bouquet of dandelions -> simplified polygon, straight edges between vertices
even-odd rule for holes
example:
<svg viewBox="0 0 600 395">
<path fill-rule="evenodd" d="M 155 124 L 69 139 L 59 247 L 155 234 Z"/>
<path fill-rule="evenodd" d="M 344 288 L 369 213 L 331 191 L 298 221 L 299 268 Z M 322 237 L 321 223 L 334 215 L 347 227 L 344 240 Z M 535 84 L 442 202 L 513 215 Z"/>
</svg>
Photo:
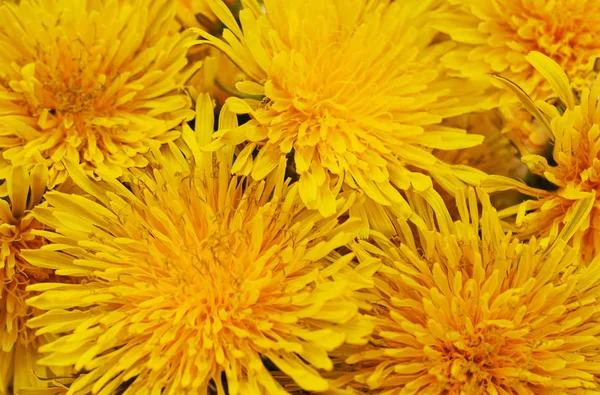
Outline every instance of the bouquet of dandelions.
<svg viewBox="0 0 600 395">
<path fill-rule="evenodd" d="M 596 60 L 600 55 L 600 2 L 596 0 L 563 1 L 501 0 L 0 0 L 0 395 L 68 395 L 501 394 L 595 394 L 600 387 L 600 216 L 600 79 Z"/>
</svg>

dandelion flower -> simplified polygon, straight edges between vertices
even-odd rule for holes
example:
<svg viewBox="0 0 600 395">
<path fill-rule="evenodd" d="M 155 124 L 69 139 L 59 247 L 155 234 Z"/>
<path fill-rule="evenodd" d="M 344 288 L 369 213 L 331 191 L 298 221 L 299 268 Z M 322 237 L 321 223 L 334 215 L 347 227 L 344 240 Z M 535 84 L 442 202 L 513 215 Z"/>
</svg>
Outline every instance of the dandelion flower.
<svg viewBox="0 0 600 395">
<path fill-rule="evenodd" d="M 502 218 L 514 217 L 516 228 L 522 238 L 528 238 L 534 235 L 542 236 L 555 235 L 565 226 L 576 227 L 576 232 L 571 243 L 582 250 L 584 263 L 589 263 L 600 251 L 600 224 L 596 218 L 599 205 L 597 192 L 600 187 L 600 78 L 596 79 L 591 89 L 584 88 L 578 97 L 573 92 L 566 75 L 557 63 L 542 54 L 534 52 L 527 58 L 536 69 L 547 78 L 560 102 L 560 106 L 565 108 L 563 113 L 556 107 L 541 101 L 534 103 L 524 97 L 527 106 L 536 116 L 540 124 L 544 125 L 553 142 L 552 158 L 556 164 L 549 164 L 547 159 L 539 155 L 526 155 L 521 158 L 528 166 L 531 172 L 546 179 L 557 187 L 552 191 L 531 188 L 511 179 L 500 177 L 491 177 L 483 182 L 482 186 L 489 192 L 511 189 L 516 189 L 534 198 L 499 212 Z"/>
<path fill-rule="evenodd" d="M 82 164 L 89 173 L 97 169 L 118 176 L 124 168 L 145 166 L 148 162 L 143 156 L 146 152 L 178 137 L 172 129 L 186 119 L 193 117 L 190 99 L 180 90 L 197 66 L 188 67 L 184 45 L 194 36 L 191 32 L 173 33 L 174 13 L 171 2 L 166 0 L 110 0 L 101 2 L 72 0 L 24 0 L 16 4 L 5 2 L 0 6 L 0 45 L 3 49 L 0 61 L 0 144 L 4 157 L 14 165 L 23 165 L 29 170 L 39 163 L 49 168 L 49 187 L 64 182 L 67 174 L 62 163 L 63 159 Z"/>
<path fill-rule="evenodd" d="M 588 85 L 590 73 L 596 58 L 600 56 L 600 3 L 595 0 L 564 0 L 550 1 L 512 0 L 444 0 L 445 7 L 442 7 L 435 23 L 437 28 L 451 37 L 453 41 L 461 44 L 447 54 L 443 59 L 444 64 L 450 68 L 459 71 L 461 75 L 475 78 L 491 74 L 499 74 L 509 79 L 517 84 L 535 99 L 545 99 L 551 92 L 550 86 L 544 79 L 525 59 L 526 55 L 532 51 L 543 53 L 559 63 L 574 83 L 580 87 Z"/>
<path fill-rule="evenodd" d="M 43 237 L 33 231 L 42 229 L 42 225 L 32 215 L 31 210 L 42 201 L 46 186 L 47 169 L 41 165 L 37 165 L 30 174 L 21 166 L 10 168 L 6 181 L 8 196 L 0 201 L 0 395 L 6 395 L 24 388 L 45 387 L 44 383 L 36 379 L 35 374 L 42 378 L 63 372 L 50 370 L 35 363 L 38 356 L 37 348 L 46 341 L 45 336 L 35 337 L 34 332 L 26 327 L 26 321 L 40 311 L 27 305 L 25 300 L 31 295 L 26 289 L 27 285 L 57 280 L 52 270 L 32 266 L 24 260 L 21 253 L 22 249 L 38 249 L 45 243 Z"/>
<path fill-rule="evenodd" d="M 401 200 L 398 190 L 415 186 L 420 190 L 431 188 L 431 179 L 410 168 L 425 169 L 431 173 L 451 171 L 430 153 L 435 148 L 452 150 L 474 146 L 481 142 L 481 136 L 466 135 L 464 131 L 441 126 L 443 118 L 469 112 L 479 107 L 481 99 L 479 90 L 459 80 L 445 75 L 439 63 L 439 58 L 455 44 L 448 42 L 432 44 L 437 33 L 428 23 L 429 2 L 411 1 L 396 2 L 357 0 L 267 0 L 263 9 L 256 0 L 247 1 L 239 16 L 241 27 L 220 0 L 208 0 L 209 5 L 227 27 L 221 39 L 196 29 L 205 39 L 196 43 L 209 43 L 224 51 L 247 76 L 249 80 L 236 84 L 239 91 L 258 99 L 229 98 L 232 111 L 251 114 L 252 120 L 238 128 L 215 135 L 214 149 L 246 142 L 235 163 L 233 171 L 260 180 L 277 168 L 280 158 L 293 152 L 295 170 L 299 176 L 301 200 L 310 208 L 317 208 L 325 217 L 335 212 L 334 190 L 339 183 L 363 192 L 376 203 L 388 206 Z"/>
<path fill-rule="evenodd" d="M 195 134 L 186 124 L 183 128 L 183 140 L 163 147 L 162 152 L 155 151 L 151 170 L 132 171 L 129 189 L 110 177 L 101 183 L 92 183 L 77 166 L 66 164 L 73 177 L 97 202 L 80 196 L 48 192 L 49 208 L 35 211 L 40 221 L 57 229 L 48 239 L 53 243 L 25 254 L 30 263 L 87 279 L 84 283 L 71 285 L 48 283 L 30 288 L 43 293 L 28 300 L 31 306 L 50 311 L 28 323 L 41 332 L 54 333 L 61 338 L 39 349 L 50 354 L 39 361 L 44 365 L 73 365 L 82 374 L 70 385 L 69 394 L 112 394 L 123 382 L 131 382 L 125 394 L 225 394 L 223 376 L 229 394 L 287 394 L 263 364 L 266 359 L 305 390 L 320 392 L 330 387 L 317 370 L 329 371 L 333 367 L 328 352 L 344 344 L 364 344 L 372 329 L 370 322 L 360 318 L 358 290 L 371 285 L 371 276 L 378 266 L 376 260 L 352 267 L 353 254 L 335 252 L 355 238 L 356 221 L 339 222 L 336 215 L 324 220 L 316 211 L 308 211 L 298 200 L 298 185 L 283 181 L 283 169 L 262 182 L 230 177 L 233 151 L 226 148 L 216 153 L 203 153 L 200 148 L 210 142 L 213 126 L 213 108 L 209 97 L 198 98 Z M 235 128 L 238 119 L 225 106 L 219 118 L 219 129 Z M 347 210 L 353 199 L 351 194 L 337 200 L 338 215 Z"/>
<path fill-rule="evenodd" d="M 562 237 L 555 242 L 533 239 L 526 244 L 502 231 L 500 221 L 488 198 L 481 193 L 482 213 L 478 212 L 475 192 L 470 188 L 467 199 L 460 192 L 456 202 L 462 219 L 453 223 L 445 220 L 447 213 L 430 207 L 417 195 L 413 201 L 416 213 L 423 219 L 412 218 L 419 235 L 413 236 L 407 223 L 397 224 L 407 231 L 393 241 L 373 232 L 373 245 L 361 240 L 353 249 L 359 257 L 379 256 L 384 264 L 375 279 L 375 292 L 367 296 L 373 306 L 376 329 L 367 347 L 346 360 L 355 366 L 356 387 L 374 394 L 570 394 L 589 393 L 598 388 L 600 371 L 600 312 L 599 308 L 600 259 L 595 266 L 582 270 L 577 263 L 577 251 L 565 247 Z"/>
</svg>

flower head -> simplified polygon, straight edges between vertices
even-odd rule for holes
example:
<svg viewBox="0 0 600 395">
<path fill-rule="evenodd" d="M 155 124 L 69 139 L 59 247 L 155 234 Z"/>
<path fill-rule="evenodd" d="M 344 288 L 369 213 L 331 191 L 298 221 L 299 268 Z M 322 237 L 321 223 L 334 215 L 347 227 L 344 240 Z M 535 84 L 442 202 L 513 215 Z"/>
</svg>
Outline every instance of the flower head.
<svg viewBox="0 0 600 395">
<path fill-rule="evenodd" d="M 559 63 L 574 83 L 580 87 L 586 86 L 589 82 L 595 58 L 600 57 L 600 3 L 595 0 L 566 0 L 548 1 L 526 0 L 444 0 L 435 27 L 446 33 L 456 42 L 461 44 L 444 57 L 444 64 L 466 76 L 479 77 L 492 73 L 504 76 L 517 84 L 535 99 L 544 99 L 551 91 L 551 87 L 537 71 L 525 60 L 525 56 L 532 51 L 543 53 Z"/>
<path fill-rule="evenodd" d="M 573 229 L 574 237 L 571 243 L 581 249 L 584 263 L 589 263 L 600 251 L 600 226 L 595 218 L 600 206 L 598 191 L 600 185 L 600 78 L 596 79 L 591 89 L 584 87 L 578 96 L 574 94 L 568 78 L 557 63 L 539 53 L 533 53 L 527 57 L 532 65 L 547 79 L 559 101 L 556 107 L 542 101 L 534 103 L 529 100 L 525 105 L 536 117 L 538 122 L 545 128 L 553 143 L 552 159 L 556 162 L 550 165 L 547 159 L 539 155 L 526 155 L 521 158 L 528 166 L 532 172 L 546 179 L 557 187 L 553 190 L 546 190 L 531 188 L 513 180 L 501 177 L 490 177 L 481 185 L 490 192 L 511 189 L 515 189 L 537 199 L 529 200 L 500 212 L 502 218 L 514 216 L 516 229 L 522 238 L 528 238 L 532 236 L 554 236 L 567 227 Z M 558 107 L 565 108 L 562 112 Z"/>
<path fill-rule="evenodd" d="M 70 394 L 113 393 L 122 383 L 131 380 L 127 393 L 224 394 L 223 376 L 230 395 L 258 393 L 287 394 L 262 362 L 268 360 L 305 390 L 320 392 L 329 388 L 329 382 L 321 377 L 317 369 L 332 370 L 332 363 L 327 353 L 345 343 L 362 345 L 372 329 L 370 322 L 362 319 L 358 311 L 362 306 L 354 291 L 370 285 L 370 276 L 378 266 L 375 260 L 356 267 L 351 265 L 353 254 L 335 252 L 355 238 L 356 221 L 338 222 L 337 215 L 324 220 L 316 211 L 308 211 L 298 200 L 298 185 L 283 180 L 283 169 L 262 182 L 229 176 L 234 152 L 228 148 L 215 153 L 203 153 L 200 148 L 209 143 L 213 129 L 213 109 L 208 95 L 198 99 L 195 134 L 186 124 L 183 128 L 183 139 L 155 151 L 151 169 L 130 172 L 128 188 L 108 177 L 104 183 L 92 183 L 75 165 L 68 165 L 73 177 L 98 203 L 81 196 L 52 192 L 47 194 L 49 208 L 36 211 L 39 220 L 57 229 L 49 238 L 53 243 L 39 250 L 28 251 L 26 257 L 32 264 L 51 266 L 63 273 L 86 278 L 82 284 L 69 285 L 50 283 L 30 287 L 43 293 L 28 300 L 31 306 L 50 311 L 28 323 L 40 331 L 56 334 L 60 338 L 40 349 L 49 355 L 39 361 L 45 365 L 74 365 L 81 374 L 70 387 Z M 237 119 L 225 106 L 219 118 L 220 129 L 236 127 Z M 338 216 L 347 210 L 353 199 L 351 194 L 337 199 Z"/>
<path fill-rule="evenodd" d="M 23 166 L 11 167 L 5 181 L 8 193 L 6 199 L 0 199 L 0 391 L 2 395 L 28 387 L 45 387 L 44 383 L 36 379 L 35 374 L 40 377 L 50 377 L 55 373 L 35 363 L 38 356 L 37 348 L 46 341 L 45 336 L 36 337 L 31 329 L 26 327 L 27 320 L 38 314 L 40 311 L 27 305 L 25 300 L 32 295 L 26 289 L 28 285 L 50 281 L 58 281 L 53 271 L 43 267 L 32 266 L 24 260 L 21 253 L 22 249 L 38 249 L 45 243 L 44 238 L 34 230 L 42 230 L 42 226 L 32 215 L 31 210 L 40 203 L 44 195 L 46 187 L 47 169 L 41 165 L 37 165 L 30 174 Z"/>
<path fill-rule="evenodd" d="M 577 263 L 577 251 L 565 248 L 562 238 L 553 244 L 547 239 L 523 242 L 502 231 L 500 221 L 487 196 L 480 194 L 482 213 L 478 212 L 478 202 L 471 188 L 467 200 L 463 194 L 456 199 L 461 219 L 453 223 L 445 220 L 445 214 L 429 206 L 416 195 L 413 201 L 416 214 L 411 223 L 398 224 L 404 231 L 394 241 L 373 232 L 373 242 L 361 241 L 352 248 L 360 258 L 374 255 L 381 258 L 384 264 L 375 278 L 375 291 L 367 294 L 373 306 L 376 329 L 368 346 L 346 360 L 356 368 L 356 387 L 365 389 L 370 394 L 525 394 L 586 393 L 599 387 L 598 370 L 600 366 L 600 311 L 597 307 L 600 297 L 600 258 L 593 267 L 582 269 Z"/>
<path fill-rule="evenodd" d="M 166 0 L 113 0 L 98 2 L 71 0 L 24 0 L 17 3 L 4 2 L 0 7 L 0 46 L 4 49 L 0 61 L 0 146 L 4 157 L 14 165 L 22 165 L 31 170 L 39 162 L 49 169 L 48 183 L 50 187 L 65 181 L 66 175 L 62 159 L 83 164 L 88 173 L 97 169 L 119 176 L 124 168 L 147 165 L 144 153 L 178 137 L 172 128 L 193 115 L 190 99 L 180 90 L 195 68 L 187 66 L 186 51 L 182 44 L 194 36 L 191 32 L 173 33 L 174 15 L 171 2 Z"/>
<path fill-rule="evenodd" d="M 222 40 L 197 30 L 206 39 L 198 43 L 209 43 L 224 51 L 250 79 L 236 85 L 240 92 L 256 97 L 244 100 L 229 98 L 232 111 L 251 114 L 252 120 L 238 128 L 217 134 L 214 148 L 246 142 L 236 161 L 233 170 L 242 174 L 249 174 L 255 179 L 263 179 L 276 168 L 281 157 L 293 153 L 295 171 L 299 174 L 301 200 L 310 208 L 317 208 L 325 216 L 335 213 L 334 195 L 339 183 L 361 191 L 378 204 L 389 205 L 402 199 L 396 188 L 405 189 L 412 185 L 423 190 L 431 187 L 431 180 L 422 174 L 411 171 L 411 167 L 439 173 L 450 170 L 431 154 L 432 148 L 447 149 L 465 148 L 479 144 L 482 137 L 467 135 L 463 131 L 439 126 L 444 118 L 468 112 L 478 107 L 480 90 L 445 75 L 438 60 L 453 44 L 449 42 L 433 44 L 436 33 L 428 24 L 428 2 L 412 1 L 399 2 L 356 0 L 270 0 L 264 2 L 265 10 L 255 0 L 244 2 L 247 7 L 240 12 L 241 28 L 221 1 L 209 0 L 209 5 L 227 27 Z"/>
</svg>

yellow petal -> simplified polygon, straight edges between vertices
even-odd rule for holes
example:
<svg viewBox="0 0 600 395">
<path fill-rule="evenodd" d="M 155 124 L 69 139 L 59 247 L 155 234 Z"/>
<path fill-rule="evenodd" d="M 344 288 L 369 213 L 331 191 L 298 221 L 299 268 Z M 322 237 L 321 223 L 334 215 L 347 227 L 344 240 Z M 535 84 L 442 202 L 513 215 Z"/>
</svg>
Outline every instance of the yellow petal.
<svg viewBox="0 0 600 395">
<path fill-rule="evenodd" d="M 27 202 L 29 187 L 29 175 L 23 166 L 16 166 L 11 169 L 8 181 L 8 193 L 12 207 L 12 213 L 15 218 L 21 218 L 23 215 L 27 207 Z"/>
<path fill-rule="evenodd" d="M 560 65 L 550 58 L 540 52 L 532 51 L 525 58 L 542 74 L 569 109 L 573 109 L 575 106 L 575 101 L 572 89 L 569 84 L 569 80 L 567 76 Z"/>
</svg>

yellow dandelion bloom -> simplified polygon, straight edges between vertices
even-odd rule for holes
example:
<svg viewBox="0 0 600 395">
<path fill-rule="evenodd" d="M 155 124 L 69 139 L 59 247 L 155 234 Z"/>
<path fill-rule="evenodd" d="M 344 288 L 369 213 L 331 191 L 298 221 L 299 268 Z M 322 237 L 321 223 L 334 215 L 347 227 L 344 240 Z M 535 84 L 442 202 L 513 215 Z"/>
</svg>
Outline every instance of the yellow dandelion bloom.
<svg viewBox="0 0 600 395">
<path fill-rule="evenodd" d="M 124 394 L 225 394 L 223 376 L 230 394 L 288 394 L 267 369 L 262 360 L 268 360 L 305 390 L 323 392 L 331 386 L 318 372 L 334 368 L 328 353 L 343 344 L 364 344 L 373 326 L 358 313 L 362 305 L 355 291 L 371 285 L 371 275 L 380 265 L 374 260 L 353 266 L 353 254 L 336 252 L 356 237 L 356 221 L 339 222 L 337 218 L 353 203 L 352 193 L 336 200 L 337 215 L 325 219 L 316 212 L 307 210 L 298 199 L 298 185 L 283 180 L 284 167 L 262 182 L 230 176 L 234 151 L 225 148 L 216 153 L 203 153 L 200 148 L 209 143 L 213 129 L 213 107 L 208 95 L 198 98 L 195 134 L 186 124 L 183 128 L 183 139 L 153 152 L 152 169 L 133 171 L 128 189 L 114 179 L 106 178 L 106 182 L 92 183 L 76 165 L 67 164 L 72 176 L 97 202 L 81 196 L 52 192 L 47 194 L 49 208 L 35 211 L 39 220 L 57 230 L 47 238 L 54 243 L 25 254 L 30 263 L 87 279 L 84 283 L 71 285 L 47 283 L 29 288 L 43 293 L 28 300 L 30 306 L 49 311 L 28 323 L 39 331 L 62 336 L 39 350 L 50 354 L 39 361 L 44 365 L 73 365 L 82 374 L 70 385 L 69 394 L 112 394 L 123 382 L 132 381 Z M 234 128 L 238 119 L 225 106 L 219 117 L 219 130 Z"/>
<path fill-rule="evenodd" d="M 551 244 L 548 239 L 523 243 L 502 231 L 500 221 L 487 196 L 481 193 L 482 213 L 478 212 L 478 202 L 474 191 L 470 188 L 467 200 L 463 194 L 456 199 L 462 220 L 451 223 L 416 195 L 413 203 L 419 218 L 413 218 L 413 224 L 397 224 L 406 231 L 393 241 L 373 232 L 373 244 L 362 241 L 353 247 L 358 257 L 378 256 L 384 263 L 375 279 L 375 292 L 367 297 L 373 305 L 372 313 L 376 321 L 376 329 L 368 346 L 346 360 L 355 367 L 356 387 L 365 389 L 369 394 L 578 394 L 594 392 L 600 383 L 600 311 L 597 306 L 600 301 L 600 257 L 595 266 L 582 270 L 577 264 L 577 250 L 564 248 L 564 241 Z M 418 237 L 411 232 L 412 225 L 418 230 Z"/>
<path fill-rule="evenodd" d="M 492 73 L 502 75 L 518 84 L 528 94 L 537 99 L 544 99 L 551 93 L 551 89 L 542 76 L 524 58 L 530 51 L 537 51 L 546 55 L 558 62 L 575 84 L 581 87 L 586 86 L 596 58 L 600 56 L 600 3 L 595 0 L 564 0 L 548 1 L 526 0 L 444 0 L 439 14 L 436 18 L 435 26 L 461 45 L 450 52 L 443 58 L 444 64 L 466 76 L 479 77 Z"/>
<path fill-rule="evenodd" d="M 442 119 L 475 110 L 480 104 L 480 90 L 444 74 L 438 59 L 455 44 L 448 42 L 432 44 L 437 33 L 428 23 L 429 1 L 412 0 L 399 2 L 358 0 L 266 0 L 262 9 L 256 0 L 246 1 L 239 17 L 241 26 L 220 0 L 208 0 L 209 5 L 227 27 L 221 39 L 196 29 L 205 39 L 197 42 L 211 44 L 223 50 L 250 79 L 236 84 L 241 93 L 258 97 L 253 99 L 229 98 L 232 111 L 251 114 L 252 120 L 238 128 L 217 133 L 213 148 L 247 142 L 237 159 L 232 171 L 262 180 L 277 167 L 281 157 L 293 152 L 295 169 L 298 174 L 302 201 L 310 208 L 317 208 L 325 217 L 335 212 L 335 190 L 338 183 L 363 192 L 377 204 L 388 205 L 402 200 L 396 188 L 405 189 L 412 185 L 423 191 L 431 187 L 431 180 L 422 174 L 411 171 L 412 167 L 435 173 L 450 171 L 431 154 L 431 149 L 457 149 L 478 145 L 483 138 L 440 125 Z"/>
<path fill-rule="evenodd" d="M 101 169 L 116 176 L 121 174 L 122 168 L 147 165 L 144 153 L 178 137 L 172 128 L 193 116 L 190 99 L 180 90 L 195 68 L 187 66 L 185 44 L 194 36 L 191 32 L 173 33 L 174 14 L 170 0 L 113 0 L 105 1 L 53 0 L 21 0 L 19 4 L 3 3 L 0 7 L 0 46 L 2 50 L 0 61 L 0 145 L 4 158 L 15 164 L 31 169 L 39 162 L 49 169 L 49 187 L 65 181 L 66 172 L 62 163 L 63 158 L 84 165 L 87 171 Z"/>
<path fill-rule="evenodd" d="M 25 300 L 31 295 L 26 289 L 27 285 L 57 280 L 52 270 L 33 266 L 24 261 L 21 253 L 22 249 L 38 249 L 45 243 L 43 237 L 34 231 L 42 229 L 42 225 L 32 215 L 31 210 L 42 201 L 46 187 L 47 169 L 42 165 L 37 165 L 30 174 L 21 166 L 10 168 L 5 184 L 7 185 L 8 195 L 5 199 L 0 199 L 0 395 L 10 394 L 24 388 L 45 387 L 44 382 L 37 380 L 35 374 L 41 378 L 49 377 L 62 372 L 50 370 L 35 363 L 39 355 L 36 349 L 47 340 L 45 336 L 35 337 L 34 332 L 26 327 L 26 321 L 40 311 L 27 305 Z"/>
<path fill-rule="evenodd" d="M 584 88 L 578 97 L 574 94 L 566 75 L 557 63 L 540 53 L 534 52 L 527 57 L 531 63 L 550 83 L 559 101 L 558 108 L 542 101 L 534 103 L 524 97 L 526 107 L 535 115 L 540 124 L 545 127 L 553 142 L 552 158 L 556 163 L 550 164 L 545 157 L 537 155 L 526 155 L 521 158 L 533 173 L 545 178 L 557 187 L 552 191 L 530 188 L 516 181 L 501 177 L 492 177 L 484 181 L 482 186 L 490 192 L 511 189 L 516 189 L 534 198 L 499 212 L 503 218 L 514 217 L 516 227 L 521 237 L 528 238 L 534 235 L 554 236 L 565 227 L 574 227 L 576 231 L 571 243 L 581 249 L 585 263 L 589 263 L 600 251 L 600 223 L 596 218 L 600 204 L 597 191 L 600 186 L 600 78 L 596 79 L 591 89 Z"/>
</svg>

